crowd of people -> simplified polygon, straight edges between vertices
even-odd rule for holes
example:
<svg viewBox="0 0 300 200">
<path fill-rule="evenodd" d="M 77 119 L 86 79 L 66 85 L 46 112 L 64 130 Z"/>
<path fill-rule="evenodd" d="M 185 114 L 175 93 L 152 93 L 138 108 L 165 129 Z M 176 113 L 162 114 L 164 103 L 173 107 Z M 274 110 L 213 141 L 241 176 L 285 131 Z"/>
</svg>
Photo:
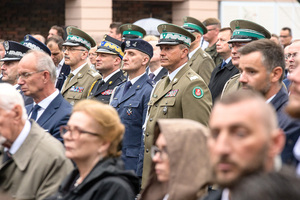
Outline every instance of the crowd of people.
<svg viewBox="0 0 300 200">
<path fill-rule="evenodd" d="M 25 35 L 23 42 L 1 40 L 0 49 L 1 74 L 0 85 L 0 198 L 50 200 L 94 199 L 151 200 L 197 200 L 300 199 L 300 194 L 298 189 L 300 170 L 300 83 L 300 41 L 292 39 L 292 30 L 287 27 L 282 28 L 279 36 L 270 33 L 266 28 L 252 21 L 238 19 L 231 21 L 230 25 L 222 24 L 216 17 L 202 21 L 186 15 L 182 26 L 168 23 L 157 26 L 160 36 L 150 35 L 141 27 L 133 24 L 111 23 L 109 31 L 98 44 L 90 35 L 77 27 L 69 26 L 64 29 L 56 25 L 52 26 L 46 39 L 41 35 Z"/>
</svg>

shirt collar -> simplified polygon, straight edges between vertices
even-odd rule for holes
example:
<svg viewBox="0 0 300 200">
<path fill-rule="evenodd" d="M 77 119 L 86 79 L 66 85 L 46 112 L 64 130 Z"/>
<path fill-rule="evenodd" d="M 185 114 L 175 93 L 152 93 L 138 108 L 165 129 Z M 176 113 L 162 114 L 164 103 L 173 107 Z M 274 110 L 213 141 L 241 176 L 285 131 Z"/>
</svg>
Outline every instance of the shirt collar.
<svg viewBox="0 0 300 200">
<path fill-rule="evenodd" d="M 163 67 L 160 66 L 160 67 L 153 72 L 151 72 L 149 68 L 148 72 L 148 76 L 150 73 L 153 73 L 156 77 L 160 71 L 161 71 Z"/>
<path fill-rule="evenodd" d="M 184 66 L 185 65 L 187 64 L 185 63 L 179 67 L 171 73 L 168 74 L 170 81 L 172 81 L 177 74 Z"/>
<path fill-rule="evenodd" d="M 119 69 L 117 69 L 117 70 L 108 75 L 107 77 L 103 79 L 105 83 L 115 74 L 121 70 Z"/>
<path fill-rule="evenodd" d="M 199 48 L 201 48 L 200 45 L 198 47 L 188 54 L 189 59 L 194 55 Z"/>
<path fill-rule="evenodd" d="M 139 76 L 136 77 L 131 80 L 128 78 L 128 82 L 129 80 L 133 86 L 135 82 L 147 72 L 145 72 Z"/>
<path fill-rule="evenodd" d="M 46 109 L 52 101 L 56 98 L 59 93 L 58 89 L 56 89 L 55 92 L 54 92 L 50 95 L 44 99 L 42 101 L 38 103 L 41 108 Z M 36 103 L 33 104 L 36 105 Z"/>
<path fill-rule="evenodd" d="M 76 75 L 87 63 L 88 62 L 85 63 L 73 71 L 70 72 L 75 76 L 76 76 Z"/>
</svg>

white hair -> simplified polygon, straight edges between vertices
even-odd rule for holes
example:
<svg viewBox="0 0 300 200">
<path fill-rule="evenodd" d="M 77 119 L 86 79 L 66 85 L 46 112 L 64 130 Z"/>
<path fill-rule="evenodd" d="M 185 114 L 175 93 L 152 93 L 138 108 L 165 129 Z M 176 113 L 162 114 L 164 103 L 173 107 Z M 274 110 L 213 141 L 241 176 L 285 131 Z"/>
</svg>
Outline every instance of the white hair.
<svg viewBox="0 0 300 200">
<path fill-rule="evenodd" d="M 0 107 L 5 110 L 10 111 L 8 110 L 12 110 L 15 105 L 20 105 L 22 108 L 22 120 L 24 121 L 28 118 L 26 110 L 24 105 L 24 101 L 23 98 L 19 92 L 11 85 L 7 83 L 0 83 Z"/>
</svg>

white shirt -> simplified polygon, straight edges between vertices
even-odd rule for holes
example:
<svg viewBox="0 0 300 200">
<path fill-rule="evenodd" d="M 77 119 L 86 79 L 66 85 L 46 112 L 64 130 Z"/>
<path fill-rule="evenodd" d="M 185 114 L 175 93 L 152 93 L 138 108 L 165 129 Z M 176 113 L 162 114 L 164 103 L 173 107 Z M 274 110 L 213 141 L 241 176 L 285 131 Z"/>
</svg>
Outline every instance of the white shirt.
<svg viewBox="0 0 300 200">
<path fill-rule="evenodd" d="M 117 69 L 117 70 L 108 75 L 107 77 L 103 79 L 105 83 L 115 74 L 121 70 L 119 69 Z"/>
<path fill-rule="evenodd" d="M 230 189 L 226 188 L 222 191 L 222 195 L 221 200 L 229 200 L 229 190 Z"/>
<path fill-rule="evenodd" d="M 153 72 L 150 71 L 150 67 L 148 71 L 148 76 L 151 72 L 152 73 L 155 75 L 155 78 L 163 68 L 163 67 L 160 66 L 160 67 Z"/>
<path fill-rule="evenodd" d="M 196 52 L 200 47 L 200 44 L 198 47 L 188 54 L 189 59 L 191 59 L 191 58 Z"/>
<path fill-rule="evenodd" d="M 56 75 L 55 86 L 57 82 L 57 80 L 61 71 L 63 65 L 65 61 L 64 57 L 56 67 Z"/>
<path fill-rule="evenodd" d="M 274 95 L 267 100 L 266 103 L 270 103 L 272 100 L 276 95 L 277 94 Z"/>
<path fill-rule="evenodd" d="M 130 81 L 133 86 L 135 82 L 147 72 L 145 72 L 139 76 L 136 77 L 131 80 L 129 78 L 128 76 L 128 81 Z"/>
<path fill-rule="evenodd" d="M 57 90 L 56 88 L 55 92 L 54 92 L 46 98 L 44 99 L 40 102 L 38 104 L 41 108 L 38 110 L 37 115 L 36 121 L 38 120 L 41 115 L 42 115 L 45 110 L 49 105 L 59 94 L 58 88 Z M 31 112 L 29 117 L 30 118 L 32 113 Z M 34 107 L 36 104 L 37 103 L 34 103 Z"/>
<path fill-rule="evenodd" d="M 15 154 L 24 142 L 28 135 L 30 131 L 31 127 L 31 123 L 27 120 L 26 119 L 25 124 L 21 132 L 13 143 L 10 149 L 9 150 L 10 154 Z M 4 148 L 5 153 L 8 149 L 9 148 Z"/>
<path fill-rule="evenodd" d="M 71 81 L 73 77 L 75 77 L 78 72 L 87 64 L 87 62 L 85 63 L 73 71 L 69 72 L 72 73 L 74 76 L 69 80 Z"/>
<path fill-rule="evenodd" d="M 171 82 L 177 74 L 184 66 L 185 65 L 187 64 L 185 63 L 179 67 L 171 73 L 169 74 L 168 74 L 170 81 Z"/>
</svg>

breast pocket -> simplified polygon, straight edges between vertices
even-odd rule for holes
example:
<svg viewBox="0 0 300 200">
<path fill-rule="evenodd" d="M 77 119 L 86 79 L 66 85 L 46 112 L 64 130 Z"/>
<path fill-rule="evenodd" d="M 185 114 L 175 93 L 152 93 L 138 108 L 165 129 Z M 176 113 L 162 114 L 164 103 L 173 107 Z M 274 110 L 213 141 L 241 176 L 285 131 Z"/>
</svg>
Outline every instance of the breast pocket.
<svg viewBox="0 0 300 200">
<path fill-rule="evenodd" d="M 163 115 L 167 115 L 167 117 L 169 113 L 170 115 L 170 112 L 175 105 L 176 101 L 176 98 L 174 97 L 170 97 L 172 98 L 164 98 L 161 102 L 159 106 L 160 106 L 160 113 L 161 111 Z"/>
<path fill-rule="evenodd" d="M 125 102 L 124 105 L 125 114 L 124 119 L 127 120 L 133 120 L 133 122 L 136 120 L 141 120 L 142 116 L 142 112 L 143 112 L 142 108 L 140 108 L 140 102 L 138 101 L 128 101 L 130 102 Z"/>
</svg>

